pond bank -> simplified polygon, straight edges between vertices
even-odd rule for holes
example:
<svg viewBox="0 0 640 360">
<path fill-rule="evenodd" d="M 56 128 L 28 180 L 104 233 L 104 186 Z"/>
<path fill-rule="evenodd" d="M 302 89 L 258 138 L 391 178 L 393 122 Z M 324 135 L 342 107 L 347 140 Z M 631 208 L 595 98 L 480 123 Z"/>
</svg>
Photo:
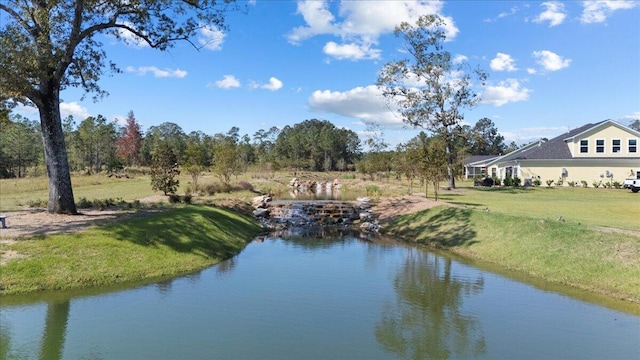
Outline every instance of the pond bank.
<svg viewBox="0 0 640 360">
<path fill-rule="evenodd" d="M 604 231 L 598 228 L 561 220 L 553 221 L 441 205 L 413 213 L 400 215 L 388 221 L 383 227 L 383 232 L 408 241 L 437 248 L 443 248 L 468 258 L 484 261 L 546 281 L 578 288 L 613 298 L 640 304 L 640 238 L 634 232 L 616 231 Z"/>
<path fill-rule="evenodd" d="M 0 273 L 0 294 L 5 295 L 47 290 L 68 290 L 86 287 L 103 286 L 180 275 L 205 268 L 239 253 L 250 240 L 262 230 L 249 216 L 227 210 L 203 205 L 192 205 L 173 208 L 138 216 L 130 214 L 93 227 L 81 227 L 72 232 L 45 235 L 34 232 L 30 237 L 8 240 L 3 237 L 2 252 L 17 257 L 3 264 Z"/>
</svg>

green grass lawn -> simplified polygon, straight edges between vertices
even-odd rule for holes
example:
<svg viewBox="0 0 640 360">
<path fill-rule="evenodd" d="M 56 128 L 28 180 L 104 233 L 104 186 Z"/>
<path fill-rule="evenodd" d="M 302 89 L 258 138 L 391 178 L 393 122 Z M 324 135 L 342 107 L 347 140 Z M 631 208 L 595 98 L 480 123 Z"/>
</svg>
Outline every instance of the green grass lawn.
<svg viewBox="0 0 640 360">
<path fill-rule="evenodd" d="M 3 295 L 45 290 L 67 290 L 86 287 L 102 286 L 174 276 L 199 270 L 239 253 L 244 247 L 261 229 L 251 218 L 217 208 L 205 206 L 184 206 L 145 216 L 138 217 L 110 225 L 95 227 L 82 232 L 44 236 L 19 241 L 10 245 L 3 245 L 3 250 L 13 250 L 26 257 L 19 260 L 10 261 L 2 267 L 0 274 L 0 291 Z"/>
<path fill-rule="evenodd" d="M 464 256 L 485 261 L 555 283 L 568 285 L 615 298 L 640 302 L 640 238 L 635 235 L 598 231 L 583 223 L 548 220 L 544 216 L 534 217 L 527 213 L 506 214 L 499 211 L 486 211 L 451 207 L 443 205 L 424 211 L 399 217 L 386 228 L 394 234 L 417 243 L 446 248 Z M 501 203 L 484 200 L 488 204 Z"/>
<path fill-rule="evenodd" d="M 617 228 L 640 231 L 640 194 L 626 190 L 618 189 L 572 188 L 568 187 L 556 188 L 539 187 L 521 188 L 491 188 L 487 189 L 467 187 L 451 191 L 441 191 L 441 199 L 446 202 L 461 205 L 471 209 L 483 209 L 488 208 L 490 212 L 494 212 L 528 218 L 537 219 L 555 220 L 561 216 L 567 222 Z"/>
</svg>

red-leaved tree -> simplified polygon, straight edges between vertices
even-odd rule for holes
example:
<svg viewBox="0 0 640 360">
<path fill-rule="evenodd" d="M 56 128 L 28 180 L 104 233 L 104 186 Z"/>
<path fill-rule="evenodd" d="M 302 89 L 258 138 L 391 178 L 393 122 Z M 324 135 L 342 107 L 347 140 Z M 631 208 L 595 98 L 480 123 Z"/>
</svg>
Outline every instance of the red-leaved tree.
<svg viewBox="0 0 640 360">
<path fill-rule="evenodd" d="M 117 153 L 120 158 L 123 159 L 126 165 L 130 166 L 139 164 L 139 157 L 142 140 L 142 133 L 140 125 L 136 121 L 133 111 L 130 111 L 127 116 L 126 123 L 124 130 L 121 136 L 117 141 Z"/>
</svg>

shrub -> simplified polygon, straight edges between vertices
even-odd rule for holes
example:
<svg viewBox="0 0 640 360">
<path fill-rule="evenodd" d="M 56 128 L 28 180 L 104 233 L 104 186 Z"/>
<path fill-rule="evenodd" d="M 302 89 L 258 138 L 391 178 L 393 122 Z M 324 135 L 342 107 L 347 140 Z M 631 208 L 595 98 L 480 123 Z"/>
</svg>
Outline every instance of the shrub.
<svg viewBox="0 0 640 360">
<path fill-rule="evenodd" d="M 47 201 L 45 200 L 37 199 L 35 200 L 30 200 L 27 202 L 27 206 L 31 208 L 36 208 L 47 207 Z"/>
<path fill-rule="evenodd" d="M 191 204 L 192 202 L 192 195 L 190 194 L 185 194 L 182 199 L 182 201 L 186 204 Z"/>
<path fill-rule="evenodd" d="M 180 196 L 175 194 L 170 194 L 169 197 L 169 202 L 172 203 L 179 203 L 180 201 Z"/>
<path fill-rule="evenodd" d="M 541 185 L 541 180 L 538 178 L 537 178 L 533 180 L 533 186 L 536 186 L 537 187 Z"/>
<path fill-rule="evenodd" d="M 580 182 L 583 188 L 587 188 L 588 186 L 588 185 L 587 181 L 581 180 Z"/>
<path fill-rule="evenodd" d="M 570 187 L 575 187 L 576 183 L 577 182 L 572 181 L 568 181 L 567 183 L 569 186 Z"/>
<path fill-rule="evenodd" d="M 253 185 L 248 182 L 244 181 L 242 181 L 237 184 L 237 188 L 241 190 L 252 190 L 254 189 Z"/>
<path fill-rule="evenodd" d="M 491 178 L 486 178 L 482 180 L 482 186 L 487 187 L 492 187 L 494 184 L 494 180 Z"/>
<path fill-rule="evenodd" d="M 376 185 L 367 185 L 365 189 L 366 189 L 366 192 L 367 196 L 377 196 L 381 195 L 381 193 L 380 188 Z"/>
<path fill-rule="evenodd" d="M 510 177 L 506 177 L 503 181 L 503 185 L 506 186 L 512 186 L 513 184 L 513 179 Z"/>
<path fill-rule="evenodd" d="M 561 176 L 556 182 L 557 186 L 562 186 L 564 182 L 564 180 Z"/>
<path fill-rule="evenodd" d="M 594 188 L 599 188 L 602 183 L 601 181 L 593 181 L 592 185 L 593 185 Z"/>
<path fill-rule="evenodd" d="M 616 181 L 614 181 L 613 184 L 612 184 L 615 189 L 620 189 L 622 188 L 622 184 L 620 182 Z"/>
<path fill-rule="evenodd" d="M 501 179 L 500 179 L 497 177 L 493 177 L 494 185 L 496 186 L 500 186 L 501 184 Z"/>
<path fill-rule="evenodd" d="M 341 177 L 346 180 L 354 180 L 356 178 L 356 174 L 352 173 L 343 173 Z"/>
<path fill-rule="evenodd" d="M 555 181 L 551 179 L 547 179 L 549 180 L 546 180 L 546 183 L 548 187 L 551 187 L 554 182 Z"/>
<path fill-rule="evenodd" d="M 513 176 L 512 182 L 512 186 L 517 187 L 519 187 L 521 184 L 521 179 L 519 177 L 515 176 L 514 178 Z"/>
</svg>

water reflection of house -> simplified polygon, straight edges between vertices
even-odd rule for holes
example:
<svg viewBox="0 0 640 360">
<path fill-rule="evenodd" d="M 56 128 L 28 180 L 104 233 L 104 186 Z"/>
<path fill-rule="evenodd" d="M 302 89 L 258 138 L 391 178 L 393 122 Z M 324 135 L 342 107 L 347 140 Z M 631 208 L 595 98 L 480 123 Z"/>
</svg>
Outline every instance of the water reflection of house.
<svg viewBox="0 0 640 360">
<path fill-rule="evenodd" d="M 540 179 L 543 183 L 547 180 L 562 180 L 565 185 L 571 181 L 578 183 L 585 180 L 590 186 L 594 182 L 622 181 L 628 177 L 636 177 L 640 170 L 640 132 L 611 120 L 607 120 L 592 124 L 587 124 L 556 137 L 547 141 L 542 140 L 534 142 L 508 154 L 502 156 L 484 159 L 470 158 L 465 167 L 467 178 L 477 175 L 501 178 L 518 176 L 525 183 L 533 179 Z"/>
</svg>

